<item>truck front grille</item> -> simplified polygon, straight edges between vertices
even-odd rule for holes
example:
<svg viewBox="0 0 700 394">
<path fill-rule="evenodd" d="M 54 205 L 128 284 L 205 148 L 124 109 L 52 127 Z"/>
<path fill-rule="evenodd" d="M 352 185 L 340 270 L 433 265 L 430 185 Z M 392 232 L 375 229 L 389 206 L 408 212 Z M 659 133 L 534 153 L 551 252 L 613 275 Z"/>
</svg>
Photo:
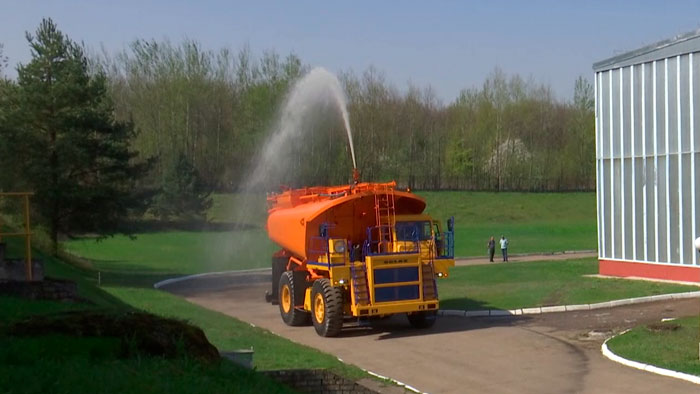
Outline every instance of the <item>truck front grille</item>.
<svg viewBox="0 0 700 394">
<path fill-rule="evenodd" d="M 386 302 L 419 299 L 420 294 L 419 285 L 402 285 L 398 286 L 375 288 L 375 302 Z"/>
<path fill-rule="evenodd" d="M 414 282 L 419 280 L 418 266 L 412 266 L 410 267 L 384 268 L 378 268 L 374 269 L 374 284 L 385 284 L 403 282 Z"/>
</svg>

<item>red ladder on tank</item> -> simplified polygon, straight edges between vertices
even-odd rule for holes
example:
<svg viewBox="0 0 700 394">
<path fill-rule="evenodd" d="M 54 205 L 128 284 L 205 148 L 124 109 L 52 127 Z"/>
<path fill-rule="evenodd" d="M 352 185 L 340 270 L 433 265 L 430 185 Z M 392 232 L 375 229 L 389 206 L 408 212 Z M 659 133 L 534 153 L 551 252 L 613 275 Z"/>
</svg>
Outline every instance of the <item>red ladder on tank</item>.
<svg viewBox="0 0 700 394">
<path fill-rule="evenodd" d="M 378 242 L 378 252 L 390 252 L 391 250 L 390 246 L 393 239 L 393 235 L 395 224 L 395 199 L 393 187 L 384 185 L 375 192 L 375 205 L 376 223 L 379 233 Z"/>
</svg>

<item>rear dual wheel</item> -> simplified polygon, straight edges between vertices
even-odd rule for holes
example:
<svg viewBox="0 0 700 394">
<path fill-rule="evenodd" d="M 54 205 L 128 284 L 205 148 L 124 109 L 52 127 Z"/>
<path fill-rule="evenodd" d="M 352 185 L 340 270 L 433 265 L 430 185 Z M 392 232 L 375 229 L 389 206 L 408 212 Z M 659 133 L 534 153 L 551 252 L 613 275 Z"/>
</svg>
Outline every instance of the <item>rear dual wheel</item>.
<svg viewBox="0 0 700 394">
<path fill-rule="evenodd" d="M 283 320 L 287 325 L 294 326 L 301 326 L 309 323 L 310 314 L 297 306 L 304 304 L 304 294 L 307 287 L 305 276 L 306 272 L 290 271 L 286 271 L 281 276 L 279 282 L 279 289 L 278 293 L 279 299 L 279 309 Z"/>
<path fill-rule="evenodd" d="M 313 283 L 311 294 L 312 310 L 311 317 L 314 327 L 319 335 L 326 337 L 330 337 L 338 335 L 342 327 L 343 319 L 343 296 L 341 288 L 332 286 L 330 280 L 325 278 L 317 280 Z"/>
</svg>

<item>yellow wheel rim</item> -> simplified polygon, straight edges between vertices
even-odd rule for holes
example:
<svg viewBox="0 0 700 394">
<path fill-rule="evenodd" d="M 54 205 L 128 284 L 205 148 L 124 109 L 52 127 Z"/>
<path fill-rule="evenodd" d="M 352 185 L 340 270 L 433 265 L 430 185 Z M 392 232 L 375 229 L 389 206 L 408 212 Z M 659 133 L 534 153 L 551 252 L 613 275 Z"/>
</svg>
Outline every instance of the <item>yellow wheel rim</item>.
<svg viewBox="0 0 700 394">
<path fill-rule="evenodd" d="M 314 300 L 314 314 L 315 318 L 318 323 L 322 323 L 324 321 L 325 313 L 325 303 L 322 294 L 318 293 L 315 297 Z"/>
<path fill-rule="evenodd" d="M 281 305 L 285 313 L 288 313 L 291 309 L 292 305 L 291 304 L 291 293 L 289 287 L 290 286 L 285 285 L 282 287 L 281 300 Z"/>
</svg>

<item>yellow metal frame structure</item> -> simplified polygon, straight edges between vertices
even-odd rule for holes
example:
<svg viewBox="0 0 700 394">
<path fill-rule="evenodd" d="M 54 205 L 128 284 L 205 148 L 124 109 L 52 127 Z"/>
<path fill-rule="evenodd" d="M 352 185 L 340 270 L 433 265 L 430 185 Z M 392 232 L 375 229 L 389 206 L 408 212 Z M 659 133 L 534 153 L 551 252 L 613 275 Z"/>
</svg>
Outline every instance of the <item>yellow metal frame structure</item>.
<svg viewBox="0 0 700 394">
<path fill-rule="evenodd" d="M 32 192 L 0 192 L 0 198 L 7 197 L 15 197 L 23 199 L 24 232 L 2 232 L 2 224 L 0 221 L 0 243 L 3 237 L 9 237 L 16 236 L 25 238 L 25 268 L 26 278 L 29 282 L 33 280 L 32 267 L 31 244 L 30 218 L 29 203 L 29 197 L 35 194 Z"/>
<path fill-rule="evenodd" d="M 365 317 L 435 310 L 439 309 L 439 299 L 425 299 L 423 292 L 424 274 L 422 266 L 432 264 L 435 274 L 441 273 L 444 278 L 448 275 L 449 268 L 454 267 L 454 259 L 435 259 L 432 252 L 435 235 L 432 228 L 437 223 L 428 215 L 407 215 L 397 216 L 397 221 L 427 221 L 431 223 L 431 239 L 420 241 L 420 248 L 416 248 L 415 242 L 409 241 L 399 241 L 393 237 L 392 243 L 395 248 L 404 253 L 381 254 L 367 257 L 364 263 L 350 261 L 349 251 L 336 252 L 334 246 L 335 239 L 328 239 L 328 249 L 330 253 L 319 256 L 317 265 L 311 267 L 318 272 L 325 272 L 333 286 L 342 286 L 349 294 L 350 302 L 345 305 L 346 314 L 356 317 Z M 374 284 L 374 269 L 391 268 L 407 267 L 416 267 L 418 271 L 418 281 L 398 282 L 402 285 L 419 285 L 419 299 L 377 302 L 375 298 L 375 289 L 385 287 L 393 287 L 398 283 Z M 369 304 L 356 304 L 350 265 L 355 265 L 356 269 L 363 264 L 366 268 Z M 304 310 L 314 313 L 313 304 L 311 298 L 311 288 L 307 288 L 305 293 Z M 420 249 L 418 253 L 406 253 L 401 248 L 413 250 Z"/>
<path fill-rule="evenodd" d="M 426 311 L 427 310 L 437 310 L 439 307 L 439 300 L 424 300 L 423 289 L 423 273 L 420 268 L 423 263 L 418 254 L 406 254 L 404 255 L 390 255 L 368 256 L 366 258 L 367 272 L 370 296 L 370 305 L 361 305 L 351 304 L 352 316 L 374 316 L 398 313 Z M 375 289 L 377 288 L 397 286 L 397 283 L 379 284 L 374 284 L 374 269 L 408 267 L 416 267 L 418 270 L 418 280 L 409 282 L 398 282 L 402 285 L 419 285 L 419 298 L 414 300 L 380 302 L 376 302 L 375 297 Z"/>
<path fill-rule="evenodd" d="M 349 265 L 322 267 L 313 267 L 321 271 L 326 271 L 333 286 L 343 286 L 349 293 L 351 302 L 345 305 L 346 311 L 349 315 L 356 317 L 363 317 L 434 310 L 439 309 L 439 301 L 434 299 L 424 301 L 423 288 L 423 271 L 419 268 L 425 263 L 419 254 L 388 254 L 389 255 L 366 256 L 367 263 L 351 262 L 347 264 L 365 265 L 367 270 L 370 304 L 355 304 L 354 289 L 352 282 Z M 414 300 L 376 302 L 374 293 L 376 288 L 397 286 L 397 283 L 379 284 L 374 284 L 374 268 L 386 268 L 409 267 L 418 267 L 418 281 L 400 282 L 401 285 L 419 285 L 419 298 Z M 304 309 L 310 312 L 314 312 L 311 297 L 311 288 L 307 288 L 305 294 Z M 350 259 L 346 250 L 345 253 L 330 253 L 331 261 L 338 262 Z M 319 257 L 319 262 L 327 265 L 327 259 L 325 255 Z"/>
</svg>

